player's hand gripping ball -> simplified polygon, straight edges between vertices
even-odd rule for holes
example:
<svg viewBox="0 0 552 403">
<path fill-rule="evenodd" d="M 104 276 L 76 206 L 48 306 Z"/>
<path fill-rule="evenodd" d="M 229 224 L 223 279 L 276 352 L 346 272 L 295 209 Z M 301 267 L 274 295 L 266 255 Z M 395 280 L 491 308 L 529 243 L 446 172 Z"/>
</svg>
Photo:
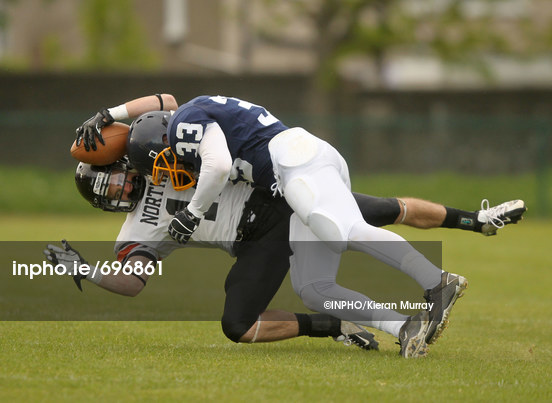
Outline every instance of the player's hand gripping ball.
<svg viewBox="0 0 552 403">
<path fill-rule="evenodd" d="M 105 144 L 101 134 L 101 129 L 105 126 L 112 124 L 115 121 L 107 108 L 102 108 L 98 113 L 86 121 L 79 127 L 76 130 L 77 135 L 76 140 L 76 145 L 79 146 L 82 141 L 87 152 L 91 147 L 94 151 L 97 149 L 95 141 L 97 139 L 103 146 Z"/>
<path fill-rule="evenodd" d="M 82 140 L 77 146 L 78 140 L 75 140 L 71 148 L 71 155 L 77 160 L 94 165 L 107 165 L 115 162 L 121 158 L 126 154 L 126 147 L 129 130 L 129 126 L 123 123 L 115 122 L 101 128 L 101 135 L 104 144 L 98 144 L 95 149 L 86 150 L 85 144 Z"/>
</svg>

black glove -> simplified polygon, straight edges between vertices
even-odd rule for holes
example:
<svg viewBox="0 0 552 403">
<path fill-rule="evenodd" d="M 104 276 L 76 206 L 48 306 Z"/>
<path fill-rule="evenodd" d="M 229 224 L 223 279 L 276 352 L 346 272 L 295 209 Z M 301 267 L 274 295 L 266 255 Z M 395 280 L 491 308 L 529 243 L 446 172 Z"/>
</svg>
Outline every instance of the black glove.
<svg viewBox="0 0 552 403">
<path fill-rule="evenodd" d="M 186 208 L 182 210 L 177 212 L 174 217 L 171 221 L 168 227 L 168 231 L 171 237 L 181 244 L 184 244 L 188 242 L 191 236 L 198 226 L 201 219 L 196 217 Z"/>
<path fill-rule="evenodd" d="M 78 288 L 82 291 L 81 281 L 87 276 L 79 273 L 80 272 L 73 273 L 76 261 L 78 266 L 89 263 L 80 255 L 80 253 L 72 248 L 66 240 L 61 240 L 64 250 L 54 245 L 48 244 L 46 249 L 43 252 L 47 259 L 55 265 L 64 265 L 67 273 L 72 274 L 73 279 Z"/>
<path fill-rule="evenodd" d="M 90 146 L 95 151 L 97 148 L 95 141 L 96 136 L 102 145 L 106 145 L 101 134 L 101 129 L 106 126 L 111 124 L 115 121 L 106 108 L 102 108 L 96 115 L 84 122 L 81 126 L 76 129 L 77 136 L 76 137 L 76 145 L 79 146 L 84 138 L 84 146 L 86 151 L 90 151 Z"/>
</svg>

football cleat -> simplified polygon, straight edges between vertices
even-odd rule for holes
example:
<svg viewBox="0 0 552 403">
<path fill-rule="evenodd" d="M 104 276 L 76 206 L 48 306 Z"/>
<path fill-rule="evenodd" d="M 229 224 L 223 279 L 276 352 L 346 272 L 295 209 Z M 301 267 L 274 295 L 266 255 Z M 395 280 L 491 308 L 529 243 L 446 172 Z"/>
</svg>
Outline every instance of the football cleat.
<svg viewBox="0 0 552 403">
<path fill-rule="evenodd" d="M 451 310 L 457 299 L 463 296 L 463 292 L 468 287 L 468 282 L 464 277 L 443 271 L 441 278 L 441 283 L 432 289 L 426 290 L 424 296 L 426 301 L 433 304 L 429 311 L 429 327 L 426 338 L 427 344 L 433 344 L 442 333 L 448 325 L 448 318 Z"/>
<path fill-rule="evenodd" d="M 422 311 L 417 314 L 408 318 L 401 328 L 399 334 L 399 340 L 398 344 L 400 345 L 400 355 L 405 358 L 417 358 L 426 356 L 429 350 L 426 341 L 427 334 L 429 327 L 429 315 L 428 311 Z"/>
<path fill-rule="evenodd" d="M 489 202 L 487 199 L 483 199 L 481 203 L 481 209 L 477 213 L 477 219 L 481 225 L 481 232 L 486 236 L 496 235 L 498 229 L 502 229 L 505 225 L 516 223 L 523 218 L 523 214 L 527 209 L 523 200 L 514 200 L 503 203 L 493 207 L 489 207 Z"/>
<path fill-rule="evenodd" d="M 342 334 L 334 338 L 335 341 L 342 342 L 348 346 L 353 344 L 364 350 L 379 350 L 379 343 L 375 339 L 375 335 L 369 332 L 363 328 L 351 322 L 343 321 L 341 323 L 341 329 Z"/>
</svg>

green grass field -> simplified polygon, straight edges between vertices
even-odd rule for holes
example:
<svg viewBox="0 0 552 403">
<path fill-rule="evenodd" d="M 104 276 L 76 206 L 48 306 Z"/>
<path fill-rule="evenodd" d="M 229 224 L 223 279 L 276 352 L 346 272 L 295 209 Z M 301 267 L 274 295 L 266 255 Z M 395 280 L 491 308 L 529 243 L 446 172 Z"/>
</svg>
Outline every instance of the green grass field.
<svg viewBox="0 0 552 403">
<path fill-rule="evenodd" d="M 552 320 L 549 315 L 552 310 L 552 261 L 549 250 L 552 221 L 538 220 L 528 213 L 528 218 L 518 225 L 506 227 L 495 237 L 486 238 L 478 234 L 446 229 L 423 231 L 400 226 L 389 227 L 410 240 L 442 241 L 444 269 L 465 275 L 470 281 L 469 289 L 452 311 L 450 326 L 425 359 L 405 360 L 398 356 L 398 347 L 392 337 L 377 331 L 380 352 L 366 352 L 325 339 L 302 338 L 269 344 L 239 345 L 226 340 L 217 321 L 0 321 L 0 401 L 205 401 L 339 401 L 343 400 L 430 401 L 445 399 L 452 401 L 550 401 L 552 397 Z M 33 209 L 17 205 L 17 192 L 0 196 L 0 241 L 114 240 L 125 216 L 84 209 L 80 200 L 73 195 L 40 202 L 42 207 Z M 186 273 L 167 273 L 156 283 L 151 281 L 141 295 L 133 299 L 108 294 L 87 283 L 83 295 L 77 291 L 70 280 L 59 279 L 60 287 L 67 287 L 68 304 L 77 306 L 83 300 L 107 304 L 115 310 L 132 307 L 132 302 L 145 307 L 164 291 L 163 284 L 172 283 L 168 293 L 175 303 L 185 304 L 191 295 L 179 289 L 179 279 L 192 282 Z M 456 189 L 446 189 L 438 201 L 450 203 L 457 197 L 461 198 L 456 206 L 476 209 L 482 196 L 497 202 L 519 196 L 531 201 L 534 183 L 523 178 L 513 185 L 504 179 L 488 194 L 486 182 L 475 183 L 475 191 L 467 195 Z M 436 199 L 436 194 L 422 192 L 406 176 L 396 183 L 384 177 L 367 183 L 366 187 L 385 186 L 381 194 L 391 194 L 402 188 L 405 194 Z M 207 299 L 223 298 L 224 267 L 210 276 L 214 286 Z M 26 291 L 40 303 L 40 282 Z M 446 175 L 429 179 L 429 183 L 447 183 Z M 0 307 L 14 307 L 0 294 Z M 187 260 L 186 251 L 178 251 L 173 258 Z M 287 281 L 283 291 L 291 291 Z"/>
<path fill-rule="evenodd" d="M 393 338 L 378 332 L 381 352 L 366 352 L 325 339 L 303 338 L 270 344 L 238 345 L 226 340 L 217 321 L 196 322 L 2 322 L 0 333 L 0 401 L 90 401 L 94 400 L 139 401 L 149 400 L 180 401 L 184 399 L 233 401 L 252 400 L 278 401 L 393 400 L 417 401 L 438 399 L 479 401 L 550 400 L 552 393 L 551 379 L 552 345 L 550 340 L 552 300 L 550 294 L 552 260 L 544 247 L 550 234 L 551 222 L 526 220 L 521 224 L 507 228 L 495 237 L 485 238 L 477 234 L 451 230 L 420 231 L 396 226 L 397 231 L 410 240 L 442 240 L 444 264 L 447 269 L 468 276 L 470 286 L 465 296 L 457 304 L 451 316 L 451 325 L 425 359 L 405 360 L 400 358 Z M 19 216 L 2 218 L 3 239 L 21 239 L 29 225 L 35 227 L 34 240 L 63 236 L 73 239 L 82 235 L 83 227 L 90 234 L 116 234 L 120 221 L 117 215 L 104 215 L 105 219 L 94 216 Z M 147 298 L 148 288 L 139 298 Z M 213 281 L 223 282 L 222 275 Z M 185 294 L 173 297 L 185 299 Z M 75 298 L 83 297 L 75 292 Z"/>
</svg>

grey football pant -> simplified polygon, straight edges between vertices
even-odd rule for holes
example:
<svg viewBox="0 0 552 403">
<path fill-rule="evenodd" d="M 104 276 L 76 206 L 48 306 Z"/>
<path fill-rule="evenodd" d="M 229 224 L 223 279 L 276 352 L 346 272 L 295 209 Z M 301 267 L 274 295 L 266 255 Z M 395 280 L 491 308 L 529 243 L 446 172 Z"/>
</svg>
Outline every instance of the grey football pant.
<svg viewBox="0 0 552 403">
<path fill-rule="evenodd" d="M 345 161 L 333 147 L 300 128 L 293 128 L 279 134 L 270 142 L 269 147 L 279 189 L 294 212 L 290 222 L 290 242 L 294 255 L 290 258 L 293 289 L 310 309 L 364 325 L 377 328 L 397 336 L 401 325 L 406 320 L 406 316 L 390 309 L 363 309 L 355 310 L 327 309 L 327 301 L 357 301 L 363 306 L 370 307 L 373 301 L 365 295 L 340 286 L 336 282 L 341 253 L 348 249 L 369 254 L 412 277 L 425 289 L 432 288 L 440 282 L 442 271 L 430 262 L 399 235 L 383 229 L 374 227 L 365 222 L 350 189 L 348 169 Z"/>
</svg>

